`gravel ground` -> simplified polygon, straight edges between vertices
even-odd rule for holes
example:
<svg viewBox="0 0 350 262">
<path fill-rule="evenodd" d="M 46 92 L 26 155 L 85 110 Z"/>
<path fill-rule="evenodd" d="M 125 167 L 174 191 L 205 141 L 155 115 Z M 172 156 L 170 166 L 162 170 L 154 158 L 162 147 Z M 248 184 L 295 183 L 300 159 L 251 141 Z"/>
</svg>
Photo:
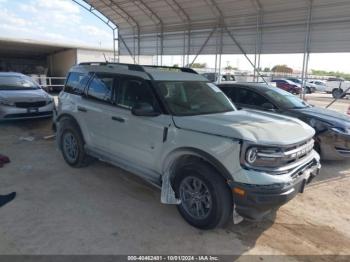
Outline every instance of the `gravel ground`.
<svg viewBox="0 0 350 262">
<path fill-rule="evenodd" d="M 231 254 L 240 255 L 247 254 L 272 255 L 285 254 L 293 256 L 304 255 L 350 255 L 350 161 L 324 162 L 321 173 L 305 191 L 280 209 L 275 216 L 271 216 L 259 223 L 244 222 L 238 225 L 231 224 L 225 229 L 202 231 L 189 226 L 178 213 L 175 206 L 164 205 L 160 204 L 160 192 L 156 189 L 133 175 L 122 170 L 97 161 L 83 169 L 73 169 L 67 166 L 56 147 L 54 140 L 46 140 L 42 138 L 51 133 L 49 120 L 40 120 L 0 124 L 0 152 L 9 156 L 13 162 L 0 169 L 0 195 L 17 190 L 18 196 L 14 201 L 0 209 L 0 254 L 204 254 Z M 309 257 L 294 257 L 295 260 L 313 260 Z M 34 141 L 25 141 L 20 137 L 33 137 Z M 322 257 L 323 261 L 334 260 L 334 257 Z"/>
</svg>

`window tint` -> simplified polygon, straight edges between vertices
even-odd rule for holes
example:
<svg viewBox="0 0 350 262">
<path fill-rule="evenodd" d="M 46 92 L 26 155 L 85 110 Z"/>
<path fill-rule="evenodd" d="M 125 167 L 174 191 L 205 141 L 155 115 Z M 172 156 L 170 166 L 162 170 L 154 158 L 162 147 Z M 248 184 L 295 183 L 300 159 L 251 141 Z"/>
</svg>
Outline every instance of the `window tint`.
<svg viewBox="0 0 350 262">
<path fill-rule="evenodd" d="M 132 109 L 131 108 L 138 104 L 145 103 L 152 105 L 155 110 L 158 110 L 158 105 L 156 100 L 148 83 L 142 80 L 129 78 L 127 79 L 123 79 L 118 89 L 117 94 L 116 101 L 117 105 L 121 106 Z"/>
<path fill-rule="evenodd" d="M 236 98 L 235 91 L 236 87 L 228 85 L 220 85 L 219 87 L 224 93 L 232 102 L 237 102 L 234 100 L 238 100 Z"/>
<path fill-rule="evenodd" d="M 227 85 L 220 85 L 218 86 L 228 97 L 231 93 L 231 91 L 232 87 Z"/>
<path fill-rule="evenodd" d="M 210 114 L 234 111 L 235 109 L 233 105 L 220 89 L 213 84 L 204 82 L 194 81 L 171 81 L 165 82 L 158 82 L 156 86 L 158 92 L 169 108 L 172 114 L 177 115 L 191 115 Z"/>
<path fill-rule="evenodd" d="M 262 107 L 262 105 L 266 103 L 270 103 L 266 98 L 259 94 L 255 92 L 251 91 L 247 89 L 241 89 L 241 87 L 238 91 L 238 100 L 237 102 L 241 104 L 249 105 L 258 107 Z"/>
<path fill-rule="evenodd" d="M 84 89 L 90 77 L 90 76 L 80 73 L 73 72 L 69 74 L 65 87 L 64 91 L 68 93 L 77 94 L 77 95 L 81 95 L 84 93 Z"/>
<path fill-rule="evenodd" d="M 114 82 L 115 80 L 113 76 L 110 76 L 96 75 L 91 82 L 89 86 L 88 95 L 89 97 L 108 102 L 112 101 L 111 100 L 112 93 Z"/>
</svg>

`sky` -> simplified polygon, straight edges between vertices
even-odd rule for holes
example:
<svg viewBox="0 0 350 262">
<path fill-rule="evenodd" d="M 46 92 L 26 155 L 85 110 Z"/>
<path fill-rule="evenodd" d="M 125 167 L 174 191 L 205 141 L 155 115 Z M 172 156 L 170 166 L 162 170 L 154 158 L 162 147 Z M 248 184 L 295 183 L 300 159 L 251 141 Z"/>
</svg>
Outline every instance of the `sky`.
<svg viewBox="0 0 350 262">
<path fill-rule="evenodd" d="M 70 0 L 0 0 L 0 38 L 6 38 L 27 39 L 45 41 L 59 43 L 67 43 L 75 45 L 86 45 L 100 47 L 112 47 L 113 38 L 112 34 L 112 30 L 101 21 L 72 1 Z"/>
<path fill-rule="evenodd" d="M 0 38 L 28 39 L 75 45 L 84 45 L 96 47 L 112 48 L 113 43 L 112 30 L 96 17 L 85 10 L 71 0 L 0 0 Z M 310 59 L 309 69 L 317 69 L 331 71 L 338 71 L 350 73 L 350 53 L 339 53 L 337 54 L 311 54 Z M 296 70 L 302 70 L 302 54 L 281 54 L 277 55 L 262 55 L 261 60 L 261 68 L 267 67 L 271 68 L 277 64 L 285 64 Z M 224 55 L 222 59 L 222 66 L 224 67 L 228 64 L 243 70 L 251 70 L 252 68 L 242 55 Z M 214 67 L 215 56 L 199 56 L 196 62 L 207 63 L 208 67 Z M 181 57 L 172 57 L 168 56 L 163 59 L 164 63 L 168 65 L 181 64 Z"/>
</svg>

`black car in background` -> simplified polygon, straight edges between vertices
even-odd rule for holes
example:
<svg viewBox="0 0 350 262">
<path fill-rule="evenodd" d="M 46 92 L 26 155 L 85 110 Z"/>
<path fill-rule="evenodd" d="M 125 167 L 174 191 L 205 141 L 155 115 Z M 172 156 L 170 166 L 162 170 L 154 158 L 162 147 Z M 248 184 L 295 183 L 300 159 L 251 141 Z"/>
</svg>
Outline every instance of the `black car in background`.
<svg viewBox="0 0 350 262">
<path fill-rule="evenodd" d="M 350 117 L 332 110 L 312 106 L 307 103 L 296 96 L 281 89 L 263 84 L 249 83 L 237 83 L 235 84 L 220 84 L 218 86 L 232 101 L 238 108 L 244 108 L 268 111 L 289 116 L 298 118 L 311 126 L 316 130 L 315 141 L 315 148 L 320 153 L 323 160 L 338 160 L 350 158 Z"/>
</svg>

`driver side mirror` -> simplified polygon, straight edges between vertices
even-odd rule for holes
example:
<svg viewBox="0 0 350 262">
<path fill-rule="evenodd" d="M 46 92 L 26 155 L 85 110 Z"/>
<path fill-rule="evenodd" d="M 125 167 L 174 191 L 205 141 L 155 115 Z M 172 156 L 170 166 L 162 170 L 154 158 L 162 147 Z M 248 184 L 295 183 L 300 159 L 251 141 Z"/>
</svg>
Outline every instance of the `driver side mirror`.
<svg viewBox="0 0 350 262">
<path fill-rule="evenodd" d="M 147 103 L 140 103 L 136 105 L 131 109 L 132 114 L 136 116 L 154 117 L 155 117 L 160 115 L 160 113 L 156 111 L 155 110 L 151 104 Z"/>
<path fill-rule="evenodd" d="M 274 113 L 275 109 L 275 108 L 273 104 L 269 103 L 265 103 L 262 105 L 263 109 L 264 109 L 268 111 L 273 111 Z"/>
</svg>

